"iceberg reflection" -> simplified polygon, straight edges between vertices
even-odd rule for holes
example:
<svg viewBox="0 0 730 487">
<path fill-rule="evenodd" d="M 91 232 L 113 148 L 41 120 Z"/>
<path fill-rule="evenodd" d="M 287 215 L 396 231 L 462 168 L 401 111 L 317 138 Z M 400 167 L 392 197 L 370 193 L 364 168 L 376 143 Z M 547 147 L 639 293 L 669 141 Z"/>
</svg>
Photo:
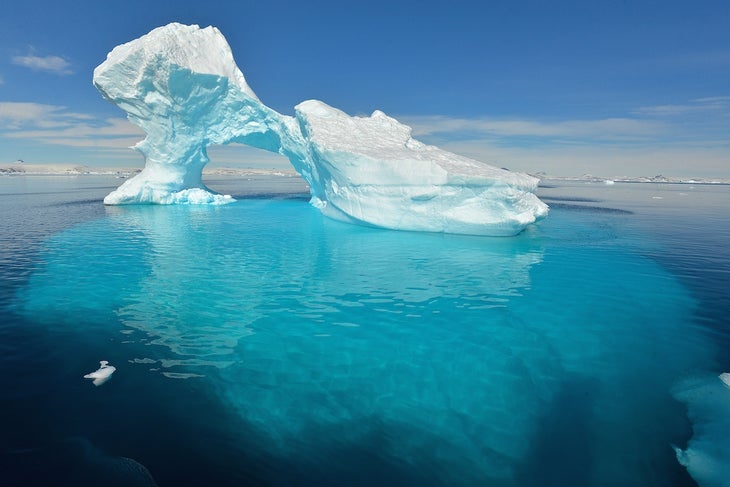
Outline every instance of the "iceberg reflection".
<svg viewBox="0 0 730 487">
<path fill-rule="evenodd" d="M 323 219 L 305 201 L 254 199 L 221 206 L 130 206 L 106 208 L 107 218 L 75 227 L 48 240 L 43 265 L 32 275 L 19 300 L 27 316 L 48 316 L 49 326 L 78 327 L 79 316 L 90 317 L 78 331 L 88 336 L 91 327 L 120 326 L 124 340 L 119 346 L 137 371 L 154 370 L 154 378 L 189 379 L 214 396 L 243 423 L 232 434 L 240 451 L 257 451 L 295 472 L 320 473 L 324 484 L 336 485 L 336 470 L 321 470 L 327 459 L 342 459 L 351 473 L 365 461 L 412 474 L 428 464 L 430 475 L 420 485 L 603 485 L 602 478 L 618 485 L 668 484 L 672 476 L 686 474 L 668 444 L 684 447 L 689 435 L 682 405 L 669 395 L 675 382 L 715 352 L 702 333 L 690 325 L 695 302 L 684 287 L 653 260 L 629 249 L 610 225 L 585 224 L 573 213 L 556 214 L 546 229 L 529 228 L 514 240 L 388 231 Z M 271 480 L 273 484 L 295 484 L 294 477 Z"/>
<path fill-rule="evenodd" d="M 440 300 L 454 300 L 456 306 L 472 309 L 499 308 L 530 286 L 529 269 L 542 259 L 539 246 L 525 239 L 522 243 L 472 238 L 392 232 L 319 221 L 312 209 L 298 201 L 279 201 L 280 209 L 265 201 L 245 201 L 223 207 L 168 207 L 146 206 L 107 207 L 111 224 L 129 233 L 143 236 L 146 247 L 140 258 L 149 270 L 116 311 L 123 324 L 151 336 L 151 344 L 166 346 L 179 357 L 174 366 L 195 365 L 225 367 L 242 359 L 235 352 L 242 338 L 286 324 L 288 333 L 318 335 L 332 334 L 334 327 L 369 326 L 371 317 L 362 310 L 379 310 L 409 319 L 430 318 L 435 312 L 423 310 Z M 272 315 L 279 317 L 280 324 L 270 325 Z"/>
</svg>

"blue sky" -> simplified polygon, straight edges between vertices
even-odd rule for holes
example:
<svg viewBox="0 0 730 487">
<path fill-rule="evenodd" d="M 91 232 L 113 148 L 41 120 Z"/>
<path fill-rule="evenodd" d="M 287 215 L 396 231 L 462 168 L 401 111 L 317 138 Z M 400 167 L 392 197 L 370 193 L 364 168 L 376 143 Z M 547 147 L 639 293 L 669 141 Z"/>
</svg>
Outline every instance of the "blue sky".
<svg viewBox="0 0 730 487">
<path fill-rule="evenodd" d="M 669 1 L 461 1 L 443 2 L 379 1 L 175 1 L 75 2 L 39 0 L 12 3 L 4 7 L 0 35 L 0 162 L 75 163 L 93 166 L 142 167 L 142 158 L 128 147 L 143 137 L 118 109 L 104 100 L 91 84 L 92 71 L 114 46 L 141 36 L 156 27 L 173 21 L 217 26 L 229 41 L 237 63 L 263 103 L 285 114 L 292 114 L 295 104 L 314 97 L 356 116 L 379 109 L 413 127 L 415 138 L 488 163 L 516 170 L 564 175 L 646 175 L 730 177 L 730 4 L 727 0 Z M 288 161 L 241 146 L 210 150 L 213 163 L 224 166 L 287 167 Z"/>
</svg>

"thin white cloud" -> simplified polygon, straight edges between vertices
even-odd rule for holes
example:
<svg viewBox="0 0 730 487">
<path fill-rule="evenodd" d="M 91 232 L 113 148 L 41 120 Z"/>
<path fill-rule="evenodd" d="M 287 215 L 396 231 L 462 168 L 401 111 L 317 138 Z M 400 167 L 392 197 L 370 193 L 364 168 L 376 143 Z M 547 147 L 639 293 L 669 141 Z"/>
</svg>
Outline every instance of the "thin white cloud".
<svg viewBox="0 0 730 487">
<path fill-rule="evenodd" d="M 95 125 L 91 125 L 84 122 L 73 123 L 63 122 L 55 124 L 51 123 L 50 126 L 40 126 L 36 129 L 32 129 L 20 130 L 6 133 L 5 136 L 16 138 L 48 139 L 53 140 L 96 137 L 116 138 L 134 136 L 138 139 L 144 135 L 142 131 L 124 119 L 118 118 L 109 118 L 104 120 L 94 121 Z"/>
<path fill-rule="evenodd" d="M 579 176 L 588 174 L 596 176 L 615 178 L 626 176 L 651 176 L 660 175 L 682 177 L 727 177 L 727 168 L 730 161 L 730 147 L 687 146 L 677 147 L 659 145 L 630 147 L 624 146 L 556 145 L 536 147 L 504 146 L 481 140 L 449 142 L 440 146 L 445 149 L 482 162 L 516 171 L 535 173 L 543 172 L 554 176 Z"/>
<path fill-rule="evenodd" d="M 14 56 L 12 59 L 13 64 L 29 68 L 36 71 L 44 71 L 62 75 L 68 75 L 73 74 L 70 63 L 65 59 L 59 56 L 55 56 L 51 55 L 47 56 L 39 56 L 32 54 L 22 56 Z"/>
<path fill-rule="evenodd" d="M 13 102 L 0 102 L 0 137 L 11 139 L 25 139 L 49 145 L 56 145 L 70 147 L 88 147 L 118 149 L 125 149 L 135 144 L 144 137 L 143 131 L 123 118 L 99 119 L 87 114 L 73 112 L 62 106 L 35 103 Z"/>
<path fill-rule="evenodd" d="M 718 104 L 727 107 L 730 103 L 730 96 L 716 96 L 710 97 L 699 98 L 691 101 L 699 103 L 714 105 Z"/>
<path fill-rule="evenodd" d="M 730 96 L 716 96 L 693 99 L 684 103 L 641 107 L 630 112 L 628 116 L 598 119 L 564 120 L 554 120 L 479 118 L 458 118 L 442 116 L 405 116 L 400 119 L 412 127 L 413 136 L 438 145 L 455 141 L 482 140 L 495 144 L 508 146 L 545 145 L 565 146 L 570 145 L 624 145 L 628 146 L 693 144 L 728 145 L 727 134 L 730 130 Z"/>
<path fill-rule="evenodd" d="M 63 113 L 66 107 L 34 103 L 22 102 L 0 102 L 0 129 L 5 129 L 16 130 L 28 125 L 38 127 L 48 123 L 63 124 L 68 119 L 68 115 Z"/>
<path fill-rule="evenodd" d="M 730 156 L 730 96 L 716 96 L 693 99 L 680 104 L 645 107 L 634 110 L 624 117 L 577 120 L 546 120 L 481 118 L 457 118 L 441 116 L 400 117 L 401 121 L 412 127 L 414 137 L 423 141 L 483 162 L 520 171 L 565 175 L 594 174 L 604 176 L 651 176 L 659 174 L 695 177 L 726 177 Z"/>
<path fill-rule="evenodd" d="M 0 121 L 18 121 L 27 120 L 40 117 L 51 111 L 63 109 L 63 107 L 26 102 L 0 102 Z"/>
<path fill-rule="evenodd" d="M 414 136 L 419 137 L 460 133 L 475 137 L 479 136 L 490 137 L 561 139 L 565 142 L 585 140 L 598 141 L 634 141 L 654 137 L 667 130 L 662 122 L 627 118 L 610 118 L 594 120 L 541 121 L 512 119 L 512 120 L 482 118 L 475 119 L 453 118 L 438 116 L 404 117 L 405 122 L 412 127 Z"/>
<path fill-rule="evenodd" d="M 713 97 L 707 97 L 694 99 L 685 104 L 672 104 L 641 107 L 634 111 L 634 114 L 642 116 L 660 117 L 677 116 L 683 116 L 700 112 L 721 111 L 730 112 L 730 96 L 717 96 Z"/>
</svg>

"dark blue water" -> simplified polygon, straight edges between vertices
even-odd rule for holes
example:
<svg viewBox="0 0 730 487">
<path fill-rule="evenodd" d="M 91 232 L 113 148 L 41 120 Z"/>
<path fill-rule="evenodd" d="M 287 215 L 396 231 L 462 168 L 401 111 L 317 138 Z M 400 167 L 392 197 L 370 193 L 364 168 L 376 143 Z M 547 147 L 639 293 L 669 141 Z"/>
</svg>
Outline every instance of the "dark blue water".
<svg viewBox="0 0 730 487">
<path fill-rule="evenodd" d="M 10 485 L 562 485 L 695 485 L 670 445 L 685 447 L 693 433 L 686 406 L 671 393 L 688 375 L 728 370 L 729 225 L 723 212 L 730 202 L 730 189 L 722 186 L 552 184 L 539 191 L 552 208 L 549 218 L 514 238 L 486 238 L 386 231 L 328 221 L 307 204 L 306 188 L 296 179 L 262 178 L 211 181 L 211 187 L 239 196 L 239 202 L 221 207 L 103 207 L 100 201 L 120 180 L 89 176 L 77 178 L 0 178 L 0 205 L 3 215 L 0 266 L 0 380 L 2 424 L 0 475 Z M 98 388 L 81 377 L 96 368 L 102 359 L 118 367 L 111 381 Z"/>
</svg>

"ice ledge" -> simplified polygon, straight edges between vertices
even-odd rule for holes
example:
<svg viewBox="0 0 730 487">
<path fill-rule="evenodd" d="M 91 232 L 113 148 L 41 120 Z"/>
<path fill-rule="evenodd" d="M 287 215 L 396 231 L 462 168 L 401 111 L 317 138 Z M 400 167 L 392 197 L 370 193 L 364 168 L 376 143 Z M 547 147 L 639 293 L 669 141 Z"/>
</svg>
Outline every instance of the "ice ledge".
<svg viewBox="0 0 730 487">
<path fill-rule="evenodd" d="M 221 205 L 231 203 L 235 201 L 233 197 L 229 195 L 218 194 L 202 188 L 193 188 L 172 192 L 165 190 L 158 190 L 151 188 L 146 188 L 134 193 L 126 193 L 118 190 L 111 193 L 104 198 L 104 205 L 150 204 L 170 205 L 173 204 L 212 205 Z"/>
</svg>

